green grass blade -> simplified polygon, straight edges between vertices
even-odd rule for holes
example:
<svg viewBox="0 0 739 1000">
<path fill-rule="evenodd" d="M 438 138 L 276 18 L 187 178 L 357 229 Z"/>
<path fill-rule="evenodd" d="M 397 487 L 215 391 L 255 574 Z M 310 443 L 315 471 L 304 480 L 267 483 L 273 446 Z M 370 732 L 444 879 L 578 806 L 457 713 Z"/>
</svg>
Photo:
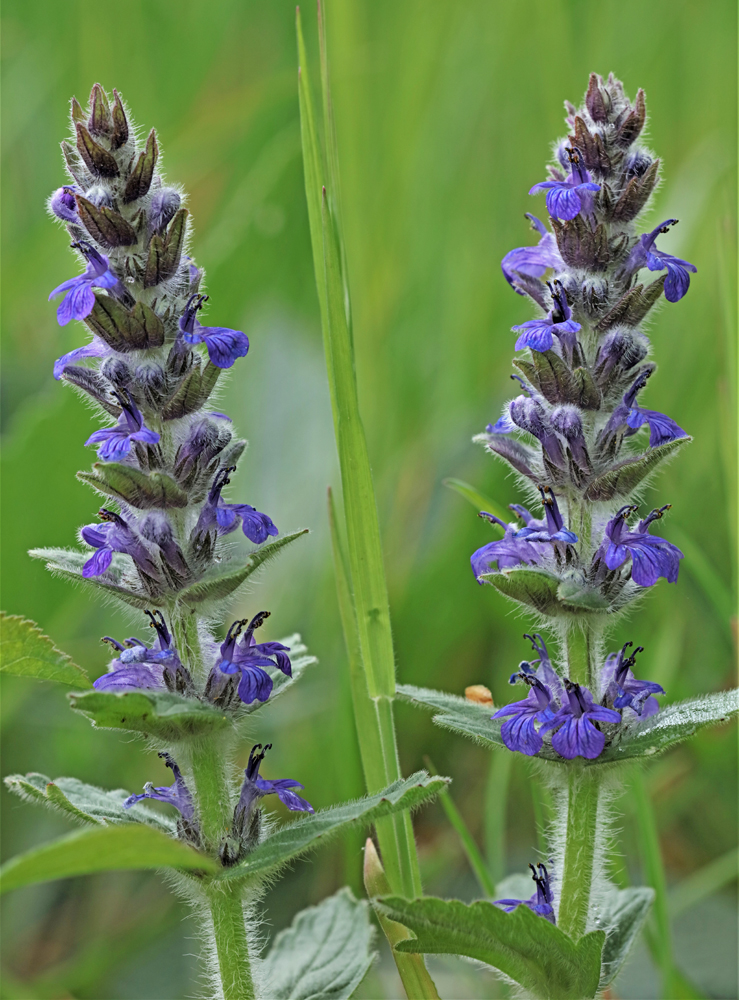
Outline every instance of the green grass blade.
<svg viewBox="0 0 739 1000">
<path fill-rule="evenodd" d="M 495 893 L 495 885 L 486 866 L 485 861 L 474 839 L 461 814 L 447 789 L 440 795 L 440 802 L 449 821 L 459 837 L 468 860 L 482 890 L 486 897 L 492 897 Z M 430 758 L 426 756 L 424 760 L 431 774 L 439 774 Z"/>
<path fill-rule="evenodd" d="M 506 810 L 513 755 L 509 752 L 491 754 L 485 794 L 484 829 L 485 847 L 488 868 L 495 883 L 501 880 L 506 872 L 506 847 L 505 842 L 506 820 Z M 494 895 L 494 890 L 490 895 Z"/>
<path fill-rule="evenodd" d="M 679 883 L 669 894 L 669 911 L 673 919 L 699 902 L 733 882 L 737 879 L 739 867 L 739 849 L 734 848 L 708 864 Z"/>
<path fill-rule="evenodd" d="M 456 492 L 474 506 L 477 511 L 487 511 L 505 522 L 513 520 L 512 512 L 504 508 L 496 502 L 480 492 L 474 487 L 462 480 L 450 476 L 442 481 L 443 485 Z"/>
</svg>

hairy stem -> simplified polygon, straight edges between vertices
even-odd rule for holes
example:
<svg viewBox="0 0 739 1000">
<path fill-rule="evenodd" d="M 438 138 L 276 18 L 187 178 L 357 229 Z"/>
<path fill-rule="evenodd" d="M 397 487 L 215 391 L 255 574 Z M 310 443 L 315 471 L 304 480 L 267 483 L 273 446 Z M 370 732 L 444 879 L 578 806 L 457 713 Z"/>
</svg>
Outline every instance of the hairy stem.
<svg viewBox="0 0 739 1000">
<path fill-rule="evenodd" d="M 589 769 L 573 761 L 568 768 L 566 839 L 558 924 L 563 931 L 576 940 L 585 933 L 589 908 L 594 864 L 600 779 L 595 769 Z"/>
<path fill-rule="evenodd" d="M 565 638 L 567 666 L 567 675 L 571 681 L 587 687 L 596 694 L 593 687 L 596 680 L 596 638 L 592 630 L 586 623 L 574 623 L 568 626 Z"/>
<path fill-rule="evenodd" d="M 240 889 L 223 882 L 218 888 L 209 890 L 208 897 L 213 924 L 213 929 L 223 1000 L 252 1000 L 257 997 L 252 976 L 248 944 Z"/>
</svg>

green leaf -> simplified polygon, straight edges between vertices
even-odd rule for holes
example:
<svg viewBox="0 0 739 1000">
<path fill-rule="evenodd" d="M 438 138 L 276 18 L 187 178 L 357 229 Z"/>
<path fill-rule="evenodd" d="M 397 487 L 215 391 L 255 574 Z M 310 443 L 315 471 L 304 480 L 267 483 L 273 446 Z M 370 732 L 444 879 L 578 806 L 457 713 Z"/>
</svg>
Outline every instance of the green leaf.
<svg viewBox="0 0 739 1000">
<path fill-rule="evenodd" d="M 74 663 L 69 656 L 55 647 L 53 643 L 34 622 L 18 616 L 9 616 L 0 611 L 0 671 L 15 675 L 55 681 L 77 687 L 89 688 L 91 683 L 85 671 Z"/>
<path fill-rule="evenodd" d="M 434 710 L 442 710 L 443 714 L 434 716 L 433 721 L 440 726 L 456 731 L 474 739 L 482 745 L 491 748 L 506 748 L 500 736 L 502 720 L 491 720 L 491 716 L 495 710 L 494 706 L 482 706 L 465 698 L 439 691 L 406 685 L 398 685 L 396 694 L 399 698 L 417 706 Z"/>
<path fill-rule="evenodd" d="M 272 542 L 263 545 L 248 556 L 246 563 L 235 569 L 231 565 L 219 574 L 193 584 L 179 595 L 179 601 L 187 605 L 198 604 L 208 601 L 220 600 L 230 595 L 240 586 L 260 567 L 273 558 L 285 547 L 297 539 L 308 533 L 308 529 L 303 529 L 279 538 Z"/>
<path fill-rule="evenodd" d="M 599 930 L 586 934 L 575 943 L 557 927 L 523 905 L 509 914 L 485 900 L 468 905 L 456 900 L 443 900 L 431 897 L 409 900 L 398 897 L 377 899 L 376 904 L 389 918 L 406 926 L 417 936 L 413 939 L 399 942 L 396 949 L 403 952 L 462 955 L 485 963 L 499 970 L 541 1000 L 578 1000 L 594 996 L 599 984 L 604 932 Z"/>
<path fill-rule="evenodd" d="M 123 692 L 101 691 L 94 689 L 88 692 L 70 695 L 71 707 L 87 716 L 96 728 L 118 728 L 142 733 L 165 740 L 174 740 L 200 736 L 226 729 L 232 725 L 230 718 L 212 705 L 168 691 L 135 691 Z"/>
<path fill-rule="evenodd" d="M 74 550 L 59 548 L 39 548 L 28 551 L 31 557 L 45 560 L 47 569 L 54 574 L 92 588 L 103 591 L 140 610 L 145 610 L 151 606 L 151 598 L 140 590 L 138 577 L 133 568 L 129 557 L 119 554 L 114 554 L 112 562 L 105 575 L 105 579 L 100 577 L 86 578 L 82 576 L 83 565 L 91 557 L 91 552 L 82 553 Z"/>
<path fill-rule="evenodd" d="M 537 570 L 522 568 L 516 568 L 503 571 L 482 574 L 480 579 L 490 583 L 506 596 L 518 602 L 532 607 L 540 613 L 550 615 L 559 615 L 563 612 L 557 596 L 559 580 L 553 576 Z"/>
<path fill-rule="evenodd" d="M 155 508 L 185 508 L 188 503 L 188 495 L 171 476 L 164 472 L 158 471 L 146 473 L 134 467 L 119 463 L 93 463 L 94 473 L 78 472 L 76 477 L 91 486 L 102 494 L 121 499 L 135 507 L 142 509 Z"/>
<path fill-rule="evenodd" d="M 0 869 L 0 894 L 26 885 L 109 870 L 144 869 L 170 867 L 213 872 L 217 866 L 210 858 L 186 844 L 176 840 L 159 830 L 139 824 L 90 829 L 74 833 L 10 859 Z"/>
<path fill-rule="evenodd" d="M 127 809 L 123 809 L 123 803 L 130 793 L 124 789 L 104 790 L 72 778 L 61 777 L 53 780 L 42 774 L 33 772 L 26 775 L 12 775 L 3 779 L 9 790 L 27 801 L 38 802 L 68 814 L 73 819 L 99 826 L 137 822 L 156 827 L 172 834 L 176 829 L 174 821 L 169 817 L 138 803 Z"/>
<path fill-rule="evenodd" d="M 733 689 L 703 696 L 699 698 L 666 706 L 650 718 L 619 728 L 612 743 L 606 748 L 596 762 L 601 763 L 657 754 L 686 739 L 705 726 L 727 722 L 739 712 L 739 689 Z"/>
<path fill-rule="evenodd" d="M 368 903 L 356 900 L 350 889 L 344 888 L 333 896 L 299 913 L 288 928 L 278 934 L 263 964 L 262 972 L 269 997 L 275 1000 L 348 1000 L 362 980 L 376 956 L 372 949 L 374 931 L 370 921 Z"/>
<path fill-rule="evenodd" d="M 655 897 L 654 889 L 646 887 L 621 889 L 612 889 L 599 906 L 597 926 L 605 930 L 606 938 L 603 948 L 600 987 L 602 989 L 612 982 L 622 967 L 646 919 Z"/>
<path fill-rule="evenodd" d="M 674 455 L 681 446 L 693 439 L 687 436 L 652 448 L 644 454 L 627 459 L 614 468 L 599 476 L 589 484 L 585 493 L 585 499 L 595 502 L 609 501 L 618 496 L 627 497 L 648 476 L 652 474 L 660 463 Z"/>
<path fill-rule="evenodd" d="M 319 812 L 282 827 L 265 838 L 246 858 L 242 863 L 224 872 L 220 878 L 226 879 L 265 874 L 282 866 L 292 859 L 315 847 L 348 826 L 359 823 L 366 825 L 388 814 L 415 808 L 438 794 L 450 779 L 430 776 L 425 772 L 420 771 L 405 779 L 398 780 L 381 792 Z"/>
<path fill-rule="evenodd" d="M 492 514 L 505 522 L 512 520 L 512 512 L 506 510 L 472 486 L 464 481 L 453 477 L 443 479 L 442 484 L 456 492 L 467 500 L 478 511 L 485 511 Z"/>
</svg>

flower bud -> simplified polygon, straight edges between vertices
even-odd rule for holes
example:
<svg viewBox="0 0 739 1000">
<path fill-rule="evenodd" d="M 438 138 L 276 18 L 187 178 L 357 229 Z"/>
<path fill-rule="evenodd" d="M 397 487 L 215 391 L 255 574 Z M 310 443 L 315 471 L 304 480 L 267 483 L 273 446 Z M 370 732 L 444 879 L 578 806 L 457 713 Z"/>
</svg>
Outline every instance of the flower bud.
<svg viewBox="0 0 739 1000">
<path fill-rule="evenodd" d="M 152 230 L 160 231 L 165 228 L 180 208 L 181 198 L 178 192 L 171 188 L 162 188 L 153 195 L 150 205 L 150 214 L 149 219 Z"/>
<path fill-rule="evenodd" d="M 133 374 L 128 364 L 124 361 L 116 357 L 108 357 L 102 365 L 101 372 L 110 383 L 119 388 L 126 388 L 131 382 L 133 378 Z"/>
<path fill-rule="evenodd" d="M 79 224 L 80 220 L 77 211 L 77 206 L 74 194 L 81 191 L 77 185 L 65 185 L 54 192 L 49 200 L 49 207 L 56 216 L 66 222 L 70 222 Z"/>
<path fill-rule="evenodd" d="M 636 177 L 641 178 L 647 171 L 653 163 L 653 159 L 649 153 L 643 149 L 637 148 L 630 153 L 626 159 L 625 164 L 625 173 L 627 178 Z"/>
<path fill-rule="evenodd" d="M 90 188 L 84 196 L 98 208 L 105 207 L 112 208 L 113 200 L 108 190 L 104 186 L 97 185 Z"/>
</svg>

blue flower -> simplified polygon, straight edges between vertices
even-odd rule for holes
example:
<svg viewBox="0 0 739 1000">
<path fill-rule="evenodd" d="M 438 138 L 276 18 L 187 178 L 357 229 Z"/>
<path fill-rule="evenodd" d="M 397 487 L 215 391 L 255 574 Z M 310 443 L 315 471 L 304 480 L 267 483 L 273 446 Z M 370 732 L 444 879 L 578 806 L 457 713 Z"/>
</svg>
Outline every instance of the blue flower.
<svg viewBox="0 0 739 1000">
<path fill-rule="evenodd" d="M 119 403 L 122 411 L 115 426 L 101 429 L 93 433 L 84 444 L 89 445 L 100 445 L 97 456 L 105 461 L 118 462 L 128 455 L 133 442 L 137 441 L 148 444 L 156 444 L 160 439 L 160 435 L 144 426 L 142 415 L 128 392 L 113 392 Z"/>
<path fill-rule="evenodd" d="M 589 212 L 592 196 L 590 192 L 600 191 L 600 185 L 593 183 L 589 173 L 583 165 L 580 151 L 575 147 L 569 147 L 565 150 L 569 158 L 571 174 L 565 179 L 553 179 L 536 184 L 530 189 L 529 194 L 535 194 L 543 190 L 547 190 L 546 203 L 547 209 L 552 217 L 567 221 L 573 219 L 582 211 Z"/>
<path fill-rule="evenodd" d="M 99 358 L 107 356 L 111 350 L 101 341 L 97 338 L 93 338 L 92 342 L 79 348 L 73 350 L 62 356 L 54 363 L 53 374 L 54 380 L 60 380 L 64 372 L 66 366 L 75 362 L 80 359 L 94 357 Z"/>
<path fill-rule="evenodd" d="M 259 769 L 267 750 L 271 749 L 271 744 L 264 745 L 256 744 L 251 749 L 239 800 L 234 812 L 233 823 L 234 832 L 240 836 L 248 832 L 250 819 L 261 798 L 267 795 L 276 794 L 286 807 L 292 811 L 313 813 L 314 809 L 309 802 L 295 793 L 292 789 L 305 787 L 300 783 L 291 779 L 268 780 L 259 777 Z"/>
<path fill-rule="evenodd" d="M 661 518 L 670 505 L 654 510 L 644 519 L 639 522 L 635 531 L 629 531 L 626 521 L 627 516 L 637 509 L 633 504 L 621 508 L 606 525 L 604 539 L 596 555 L 596 560 L 602 559 L 609 570 L 616 570 L 631 558 L 631 579 L 641 587 L 653 586 L 661 576 L 669 582 L 676 582 L 679 570 L 679 561 L 684 557 L 679 548 L 662 538 L 649 534 L 649 527 L 653 521 Z"/>
<path fill-rule="evenodd" d="M 230 482 L 229 473 L 236 470 L 234 466 L 218 470 L 195 528 L 195 535 L 201 537 L 215 526 L 219 535 L 227 534 L 235 530 L 240 522 L 245 536 L 255 544 L 261 544 L 270 536 L 276 536 L 280 533 L 270 518 L 249 505 L 228 503 L 221 498 L 221 490 Z"/>
<path fill-rule="evenodd" d="M 659 704 L 653 695 L 665 693 L 663 688 L 655 682 L 643 681 L 636 679 L 631 668 L 635 665 L 636 654 L 643 651 L 643 647 L 639 646 L 627 658 L 626 650 L 634 644 L 627 642 L 618 653 L 609 653 L 601 672 L 601 686 L 604 703 L 619 709 L 629 708 L 642 718 L 650 717 L 659 711 Z"/>
<path fill-rule="evenodd" d="M 57 310 L 58 323 L 63 326 L 73 319 L 82 320 L 92 312 L 95 302 L 93 287 L 111 289 L 119 286 L 119 281 L 109 269 L 109 259 L 98 253 L 88 242 L 82 241 L 71 245 L 83 253 L 88 263 L 83 274 L 64 282 L 51 292 L 49 300 L 61 294 L 66 293 Z"/>
<path fill-rule="evenodd" d="M 123 807 L 127 809 L 145 799 L 152 799 L 172 805 L 177 809 L 185 820 L 190 822 L 194 820 L 194 807 L 193 800 L 178 766 L 169 753 L 161 752 L 157 755 L 164 759 L 165 765 L 173 771 L 175 782 L 170 786 L 154 787 L 152 783 L 147 783 L 142 794 L 129 796 L 123 803 Z"/>
<path fill-rule="evenodd" d="M 668 232 L 671 226 L 677 225 L 678 219 L 667 219 L 648 234 L 642 234 L 626 262 L 624 269 L 626 274 L 632 274 L 646 266 L 651 271 L 658 271 L 666 268 L 668 272 L 664 285 L 665 298 L 672 303 L 679 301 L 688 291 L 690 282 L 690 272 L 696 273 L 697 269 L 693 264 L 657 249 L 655 245 L 657 236 Z"/>
<path fill-rule="evenodd" d="M 514 523 L 507 524 L 495 516 L 486 512 L 480 512 L 479 516 L 502 527 L 505 531 L 503 538 L 489 543 L 474 552 L 471 558 L 471 566 L 478 583 L 482 583 L 481 575 L 503 570 L 522 564 L 532 565 L 540 563 L 546 555 L 545 547 L 518 537 L 518 525 Z"/>
<path fill-rule="evenodd" d="M 551 424 L 545 409 L 536 399 L 520 395 L 509 404 L 509 412 L 512 422 L 520 428 L 538 439 L 547 457 L 556 467 L 563 469 L 567 467 L 565 455 L 561 444 Z"/>
<path fill-rule="evenodd" d="M 531 221 L 532 227 L 538 231 L 542 238 L 536 246 L 517 248 L 508 252 L 502 260 L 501 265 L 504 276 L 513 289 L 521 296 L 526 293 L 516 285 L 516 272 L 533 277 L 541 277 L 549 267 L 558 272 L 564 269 L 565 265 L 560 255 L 554 235 L 548 231 L 543 223 L 533 215 L 526 213 L 526 217 Z"/>
<path fill-rule="evenodd" d="M 130 637 L 122 644 L 107 636 L 102 639 L 111 645 L 120 655 L 111 663 L 108 672 L 93 682 L 97 690 L 114 691 L 141 689 L 162 689 L 177 690 L 191 683 L 189 673 L 181 663 L 162 613 L 146 611 L 152 625 L 158 634 L 154 644 L 150 648 L 137 637 Z"/>
<path fill-rule="evenodd" d="M 81 538 L 98 551 L 83 565 L 82 576 L 88 578 L 99 576 L 107 570 L 111 563 L 114 552 L 127 554 L 131 557 L 139 570 L 149 577 L 158 578 L 158 570 L 148 550 L 138 535 L 121 516 L 110 510 L 102 508 L 98 515 L 104 523 L 84 526 L 80 532 Z"/>
<path fill-rule="evenodd" d="M 670 417 L 659 412 L 635 406 L 629 410 L 626 421 L 627 425 L 632 432 L 637 430 L 646 423 L 650 430 L 650 447 L 655 447 L 686 436 L 686 432 Z"/>
<path fill-rule="evenodd" d="M 263 702 L 267 701 L 273 688 L 273 679 L 262 667 L 275 667 L 287 676 L 291 676 L 291 662 L 288 654 L 291 649 L 278 642 L 255 643 L 254 631 L 262 625 L 271 612 L 257 613 L 248 625 L 246 619 L 234 622 L 229 628 L 226 638 L 220 648 L 220 656 L 210 673 L 206 687 L 206 695 L 213 701 L 223 700 L 226 686 L 223 682 L 222 675 L 230 677 L 240 674 L 238 697 L 246 705 L 256 700 Z M 239 642 L 237 642 L 243 626 L 248 626 Z"/>
<path fill-rule="evenodd" d="M 552 923 L 556 922 L 552 905 L 553 899 L 549 877 L 546 867 L 540 862 L 536 869 L 533 864 L 529 864 L 533 874 L 533 879 L 536 885 L 536 891 L 529 900 L 502 899 L 494 901 L 496 905 L 500 905 L 507 912 L 511 912 L 521 905 L 525 905 L 534 912 L 543 917 Z"/>
<path fill-rule="evenodd" d="M 184 342 L 190 345 L 205 343 L 210 360 L 218 368 L 230 368 L 235 362 L 237 358 L 246 356 L 249 348 L 249 341 L 244 333 L 227 328 L 211 327 L 204 327 L 196 320 L 196 314 L 209 297 L 195 294 L 190 297 L 184 313 L 179 321 L 179 328 Z"/>
<path fill-rule="evenodd" d="M 578 540 L 577 535 L 566 528 L 553 491 L 548 487 L 539 487 L 545 514 L 545 521 L 540 521 L 533 518 L 527 509 L 514 504 L 515 509 L 525 521 L 525 526 L 517 532 L 516 537 L 525 539 L 530 542 L 561 542 L 567 544 L 575 544 Z"/>
<path fill-rule="evenodd" d="M 581 328 L 580 324 L 571 319 L 572 312 L 568 304 L 565 292 L 560 282 L 556 281 L 549 285 L 552 294 L 553 306 L 545 318 L 531 320 L 512 328 L 513 332 L 521 332 L 514 349 L 519 350 L 527 347 L 538 352 L 542 352 L 552 349 L 555 334 L 565 346 L 571 346 L 574 340 L 574 336 Z"/>
<path fill-rule="evenodd" d="M 564 759 L 573 759 L 578 756 L 593 760 L 599 756 L 605 746 L 605 735 L 593 724 L 598 722 L 609 723 L 621 723 L 621 717 L 618 711 L 594 704 L 592 695 L 588 689 L 565 679 L 566 699 L 551 720 L 546 721 L 542 727 L 541 732 L 553 731 L 552 746 Z"/>
<path fill-rule="evenodd" d="M 75 196 L 75 193 L 82 194 L 82 190 L 76 185 L 64 185 L 55 191 L 51 196 L 48 203 L 50 210 L 59 218 L 66 222 L 78 224 L 80 223 Z"/>
<path fill-rule="evenodd" d="M 544 723 L 554 718 L 554 711 L 562 702 L 564 695 L 561 681 L 552 666 L 544 641 L 539 634 L 533 636 L 525 635 L 531 642 L 534 649 L 539 655 L 539 660 L 521 662 L 517 672 L 510 677 L 510 683 L 515 684 L 519 679 L 530 686 L 528 698 L 510 704 L 497 711 L 491 719 L 508 718 L 501 728 L 501 739 L 510 750 L 532 756 L 541 750 L 543 741 L 534 723 Z"/>
</svg>

